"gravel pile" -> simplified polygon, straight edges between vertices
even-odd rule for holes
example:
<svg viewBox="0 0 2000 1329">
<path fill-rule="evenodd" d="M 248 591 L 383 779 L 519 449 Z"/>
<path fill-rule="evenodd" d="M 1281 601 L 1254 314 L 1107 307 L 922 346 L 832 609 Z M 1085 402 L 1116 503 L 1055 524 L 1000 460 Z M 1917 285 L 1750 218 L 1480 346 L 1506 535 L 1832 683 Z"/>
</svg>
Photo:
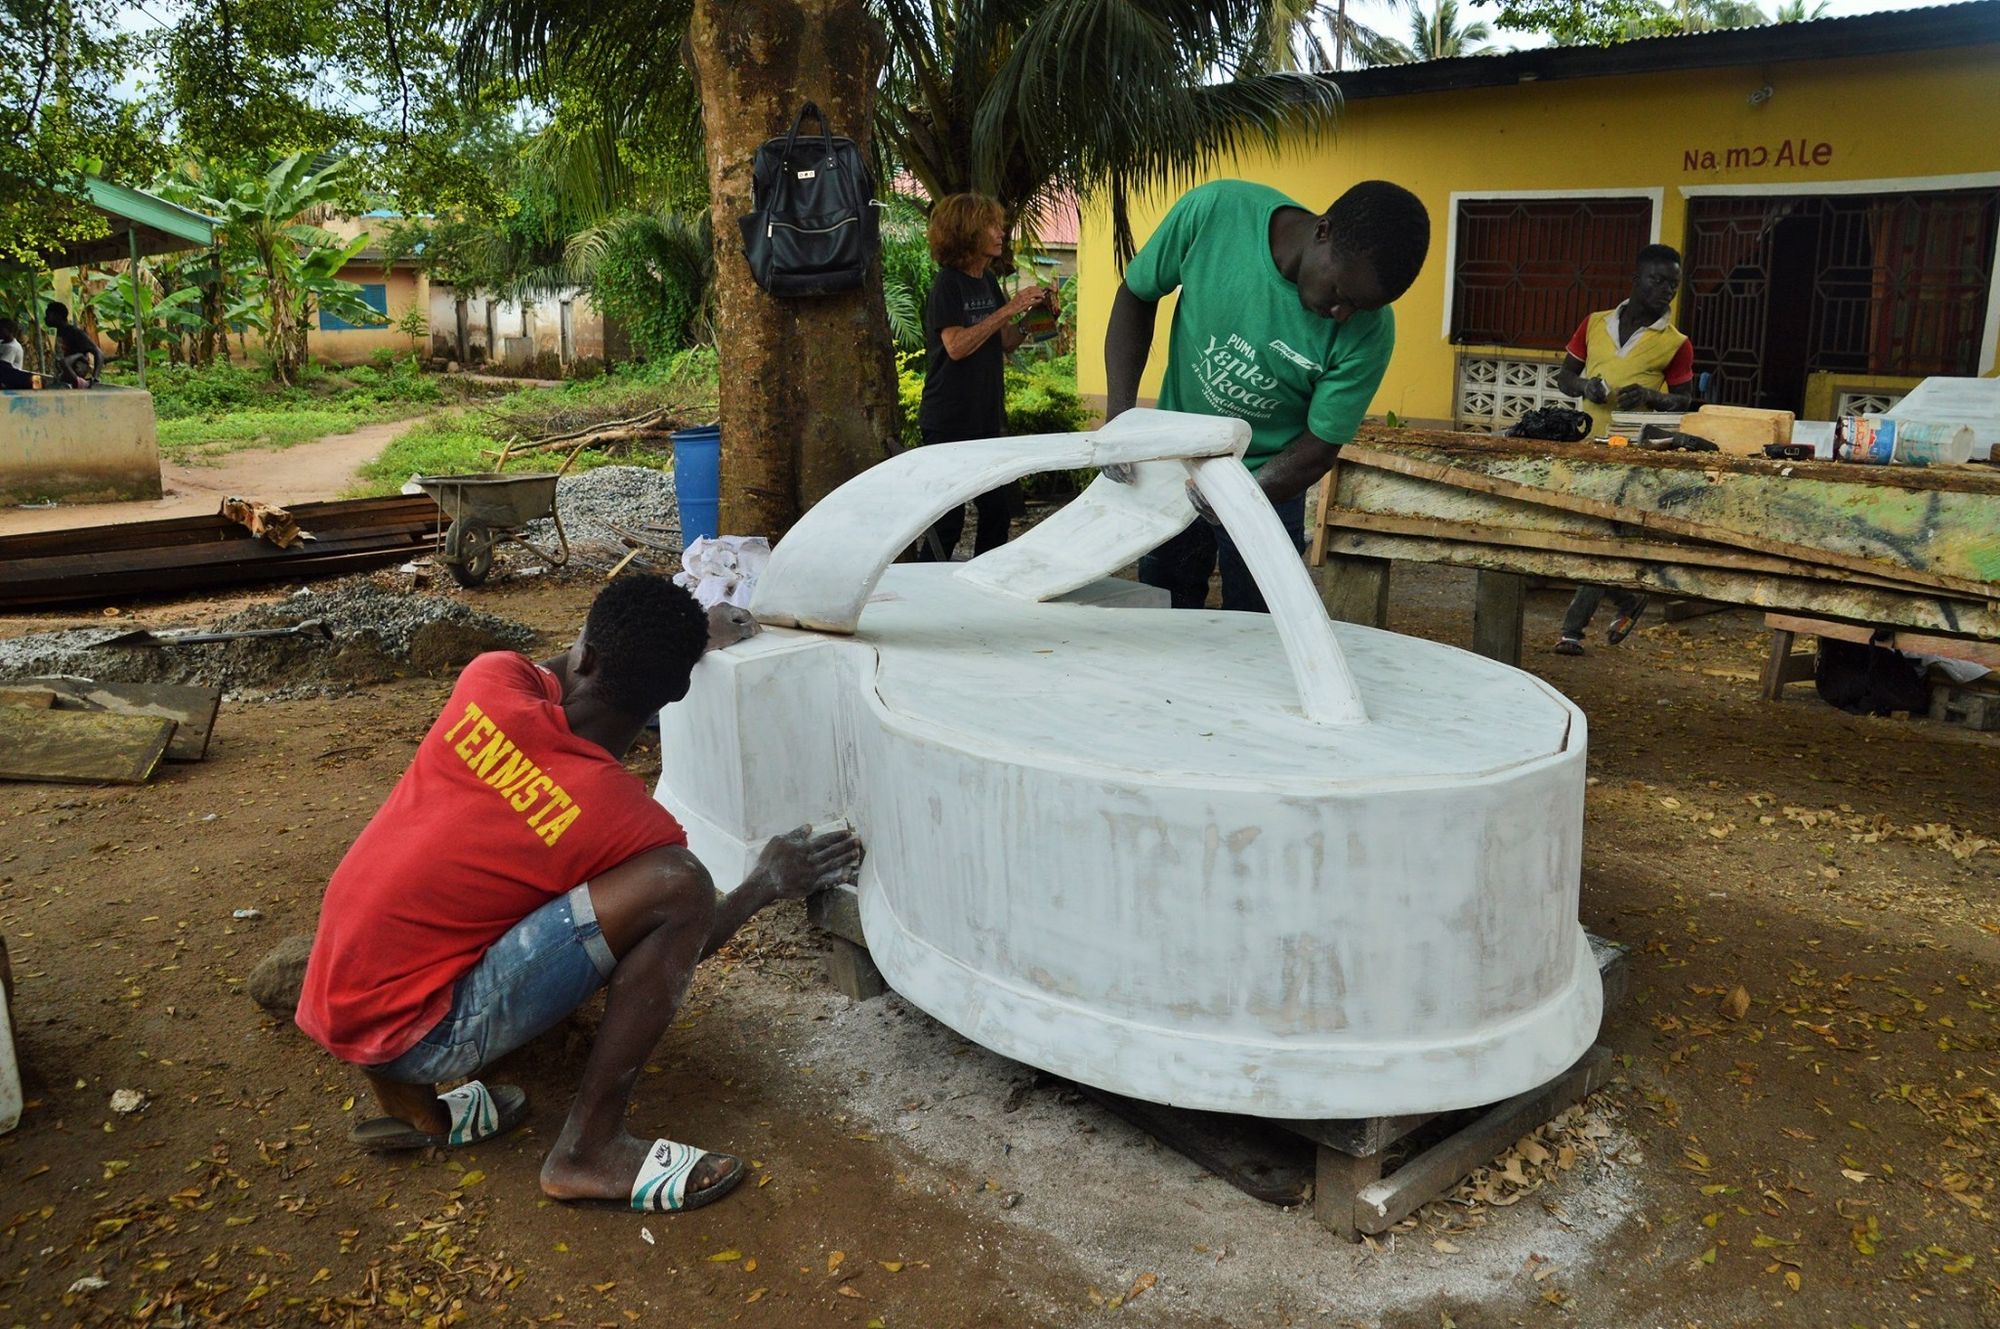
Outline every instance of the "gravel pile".
<svg viewBox="0 0 2000 1329">
<path fill-rule="evenodd" d="M 314 619 L 325 625 L 333 637 L 289 636 L 203 644 L 136 647 L 103 644 L 130 628 L 81 629 L 37 634 L 0 642 L 0 680 L 59 674 L 122 682 L 182 682 L 224 687 L 233 693 L 278 696 L 310 695 L 410 675 L 445 676 L 485 650 L 528 648 L 535 638 L 531 628 L 479 611 L 442 595 L 394 590 L 357 578 L 302 590 L 279 602 L 253 606 L 203 629 L 225 631 L 290 627 Z"/>
<path fill-rule="evenodd" d="M 626 549 L 611 523 L 664 543 L 678 544 L 679 519 L 673 477 L 668 473 L 638 466 L 608 466 L 564 477 L 558 482 L 557 507 L 571 546 L 598 555 L 609 553 L 614 560 Z M 526 538 L 547 548 L 554 545 L 553 523 L 539 520 L 527 527 Z M 642 529 L 650 526 L 668 526 L 672 535 Z"/>
</svg>

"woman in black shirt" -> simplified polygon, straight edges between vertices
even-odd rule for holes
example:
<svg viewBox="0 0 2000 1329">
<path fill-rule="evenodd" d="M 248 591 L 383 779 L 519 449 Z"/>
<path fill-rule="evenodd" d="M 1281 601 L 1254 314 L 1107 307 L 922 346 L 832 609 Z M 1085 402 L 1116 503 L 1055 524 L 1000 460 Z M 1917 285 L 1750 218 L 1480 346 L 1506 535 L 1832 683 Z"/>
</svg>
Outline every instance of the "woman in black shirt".
<svg viewBox="0 0 2000 1329">
<path fill-rule="evenodd" d="M 1053 304 L 1053 293 L 1040 285 L 1025 286 L 1009 300 L 989 269 L 1004 249 L 1004 212 L 993 199 L 977 194 L 957 194 L 939 200 L 932 210 L 927 233 L 930 249 L 940 267 L 927 300 L 924 319 L 927 345 L 925 381 L 918 421 L 924 444 L 1002 437 L 1007 434 L 1004 392 L 1004 357 L 1025 339 L 1015 320 L 1037 304 Z M 1020 485 L 1014 482 L 975 499 L 978 519 L 974 554 L 982 554 L 1008 541 L 1011 518 L 1023 510 Z M 919 547 L 920 559 L 949 559 L 963 529 L 963 506 L 942 517 Z"/>
</svg>

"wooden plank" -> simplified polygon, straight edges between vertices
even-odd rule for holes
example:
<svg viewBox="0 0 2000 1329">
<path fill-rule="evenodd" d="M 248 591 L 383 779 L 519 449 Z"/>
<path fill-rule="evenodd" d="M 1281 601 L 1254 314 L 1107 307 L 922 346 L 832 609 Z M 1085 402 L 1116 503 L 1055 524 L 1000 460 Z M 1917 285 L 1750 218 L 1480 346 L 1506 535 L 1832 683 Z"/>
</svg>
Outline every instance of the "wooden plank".
<svg viewBox="0 0 2000 1329">
<path fill-rule="evenodd" d="M 1490 462 L 1493 469 L 1474 469 L 1470 452 L 1406 447 L 1394 450 L 1350 444 L 1342 453 L 1344 464 L 1379 468 L 1453 487 L 1473 490 L 1669 533 L 1989 600 L 2000 597 L 2000 501 L 1989 495 L 1956 495 L 1840 478 L 1839 482 L 1731 471 L 1725 468 L 1656 470 L 1648 465 L 1559 455 L 1536 458 L 1504 457 Z M 1771 531 L 1811 532 L 1814 541 L 1775 538 Z M 1936 569 L 1933 562 L 1982 572 L 1981 578 Z M 1747 480 L 1760 483 L 1732 487 L 1730 480 Z"/>
<path fill-rule="evenodd" d="M 47 687 L 15 686 L 0 686 L 0 706 L 15 706 L 33 709 L 51 709 L 55 702 L 55 693 Z"/>
<path fill-rule="evenodd" d="M 60 706 L 70 709 L 107 711 L 115 714 L 159 717 L 177 722 L 173 737 L 165 755 L 169 761 L 197 761 L 204 760 L 222 697 L 222 688 L 180 684 L 100 682 L 65 678 L 41 678 L 26 680 L 47 689 Z"/>
<path fill-rule="evenodd" d="M 1783 687 L 1790 681 L 1788 676 L 1795 634 L 1789 630 L 1773 630 L 1770 651 L 1760 681 L 1760 691 L 1765 700 L 1780 701 Z"/>
<path fill-rule="evenodd" d="M 1699 598 L 1767 610 L 1808 613 L 1833 618 L 2000 640 L 2000 605 L 1924 593 L 1902 592 L 1862 584 L 1765 575 L 1624 558 L 1593 558 L 1533 549 L 1344 531 L 1329 541 L 1333 553 L 1500 570 L 1561 581 L 1625 586 L 1642 591 Z"/>
<path fill-rule="evenodd" d="M 214 514 L 0 536 L 0 560 L 80 553 L 98 553 L 250 539 L 248 532 Z M 298 505 L 289 511 L 304 529 L 317 535 L 357 526 L 400 523 L 438 524 L 442 513 L 427 495 L 317 502 Z"/>
<path fill-rule="evenodd" d="M 436 549 L 435 536 L 394 536 L 315 546 L 312 554 L 296 549 L 287 554 L 264 547 L 270 556 L 127 568 L 98 569 L 87 573 L 15 581 L 12 570 L 0 562 L 0 606 L 56 604 L 148 594 L 171 594 L 218 586 L 331 577 L 402 561 Z"/>
<path fill-rule="evenodd" d="M 1759 456 L 1768 444 L 1790 442 L 1793 415 L 1789 412 L 1767 411 L 1750 408 L 1732 408 L 1728 413 L 1714 413 L 1704 406 L 1701 410 L 1683 415 L 1679 427 L 1682 433 L 1710 441 L 1724 452 L 1742 456 Z"/>
<path fill-rule="evenodd" d="M 1379 1182 L 1361 1187 L 1355 1198 L 1355 1229 L 1366 1234 L 1381 1234 L 1478 1168 L 1492 1161 L 1517 1140 L 1568 1107 L 1582 1100 L 1611 1077 L 1610 1049 L 1600 1045 L 1590 1048 L 1574 1066 L 1548 1083 L 1497 1106 L 1400 1167 Z"/>
<path fill-rule="evenodd" d="M 1302 1204 L 1313 1186 L 1313 1157 L 1291 1134 L 1265 1119 L 1204 1111 L 1174 1108 L 1126 1097 L 1077 1082 L 1076 1091 L 1164 1143 L 1242 1191 L 1267 1203 L 1288 1206 Z"/>
<path fill-rule="evenodd" d="M 1358 1243 L 1362 1234 L 1357 1225 L 1356 1197 L 1365 1188 L 1381 1181 L 1382 1160 L 1378 1154 L 1355 1155 L 1323 1145 L 1316 1149 L 1313 1197 L 1315 1220 L 1339 1239 Z"/>
<path fill-rule="evenodd" d="M 1388 560 L 1360 557 L 1333 557 L 1325 560 L 1323 599 L 1328 615 L 1332 620 L 1386 628 L 1391 569 Z M 1321 534 L 1323 543 L 1327 532 L 1323 528 Z"/>
<path fill-rule="evenodd" d="M 857 890 L 851 886 L 837 886 L 814 894 L 807 899 L 808 921 L 827 933 L 826 971 L 830 985 L 851 1000 L 862 1001 L 881 996 L 890 989 L 868 953 L 860 919 Z"/>
<path fill-rule="evenodd" d="M 1502 526 L 1497 524 L 1389 514 L 1341 507 L 1333 509 L 1325 535 L 1335 530 L 1357 530 L 1545 550 L 1593 557 L 1622 558 L 1850 582 L 1910 593 L 1919 590 L 1897 580 L 1814 565 L 1799 560 L 1746 552 L 1719 545 L 1690 541 L 1646 541 L 1610 536 L 1578 536 L 1531 526 Z"/>
<path fill-rule="evenodd" d="M 1317 1144 L 1359 1157 L 1379 1154 L 1439 1115 L 1434 1112 L 1404 1115 L 1366 1118 L 1309 1120 L 1280 1119 L 1279 1123 L 1291 1132 Z"/>
<path fill-rule="evenodd" d="M 172 720 L 97 712 L 0 707 L 0 780 L 90 784 L 139 784 L 150 778 L 162 758 L 175 726 Z"/>
<path fill-rule="evenodd" d="M 1901 651 L 1969 661 L 2000 670 L 2000 644 L 1939 636 L 1893 628 L 1890 645 Z M 1765 625 L 1775 631 L 1823 636 L 1851 642 L 1867 642 L 1873 639 L 1877 629 L 1868 625 L 1844 623 L 1792 615 L 1772 613 L 1765 616 Z"/>
<path fill-rule="evenodd" d="M 1307 556 L 1308 566 L 1320 567 L 1326 559 L 1327 519 L 1335 503 L 1335 494 L 1340 467 L 1337 458 L 1316 487 L 1316 501 L 1312 508 L 1316 515 Z"/>
<path fill-rule="evenodd" d="M 1521 576 L 1483 568 L 1476 575 L 1472 649 L 1476 653 L 1509 665 L 1518 666 L 1521 656 L 1526 583 Z"/>
<path fill-rule="evenodd" d="M 18 1125 L 24 1106 L 24 1096 L 12 1027 L 13 985 L 7 959 L 5 940 L 0 937 L 0 1136 L 10 1132 Z"/>
</svg>

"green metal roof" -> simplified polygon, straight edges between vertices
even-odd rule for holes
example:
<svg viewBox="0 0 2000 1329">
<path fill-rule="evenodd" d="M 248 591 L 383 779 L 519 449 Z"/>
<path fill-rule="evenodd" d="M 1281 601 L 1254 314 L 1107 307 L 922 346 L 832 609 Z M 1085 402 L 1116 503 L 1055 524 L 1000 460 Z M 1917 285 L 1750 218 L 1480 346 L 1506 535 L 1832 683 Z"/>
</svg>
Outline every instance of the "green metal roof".
<svg viewBox="0 0 2000 1329">
<path fill-rule="evenodd" d="M 144 191 L 125 187 L 91 176 L 85 182 L 90 205 L 107 219 L 110 229 L 107 236 L 72 242 L 56 250 L 43 251 L 40 256 L 46 269 L 56 269 L 99 264 L 130 259 L 135 237 L 140 256 L 213 246 L 219 221 Z"/>
</svg>

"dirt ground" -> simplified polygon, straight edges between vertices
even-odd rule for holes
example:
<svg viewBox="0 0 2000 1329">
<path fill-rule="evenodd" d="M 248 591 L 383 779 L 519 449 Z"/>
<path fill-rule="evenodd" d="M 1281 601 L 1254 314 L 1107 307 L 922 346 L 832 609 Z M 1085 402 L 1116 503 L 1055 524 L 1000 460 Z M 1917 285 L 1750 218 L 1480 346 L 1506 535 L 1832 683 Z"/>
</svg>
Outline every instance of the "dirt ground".
<svg viewBox="0 0 2000 1329">
<path fill-rule="evenodd" d="M 359 468 L 378 457 L 389 444 L 424 418 L 420 417 L 374 424 L 282 449 L 245 449 L 201 464 L 161 461 L 162 496 L 159 500 L 0 508 L 0 536 L 215 513 L 222 499 L 239 495 L 278 505 L 339 499 L 357 484 Z"/>
<path fill-rule="evenodd" d="M 570 1211 L 540 1198 L 535 1173 L 579 1071 L 595 1009 L 506 1061 L 488 1078 L 524 1084 L 536 1106 L 529 1129 L 464 1155 L 386 1160 L 358 1153 L 343 1137 L 369 1109 L 360 1082 L 243 995 L 247 971 L 280 938 L 311 930 L 325 877 L 401 771 L 449 680 L 398 680 L 334 699 L 225 703 L 209 758 L 135 789 L 0 785 L 0 929 L 12 951 L 29 1111 L 0 1145 L 0 1324 L 503 1323 L 838 1326 L 1481 1326 L 2000 1325 L 1994 1010 L 2000 1002 L 2000 757 L 1994 739 L 1924 722 L 1853 719 L 1818 703 L 1804 686 L 1775 706 L 1754 695 L 1766 637 L 1747 613 L 1647 624 L 1628 643 L 1574 660 L 1549 654 L 1562 597 L 1532 598 L 1528 665 L 1580 702 L 1592 722 L 1583 922 L 1633 947 L 1630 997 L 1605 1020 L 1620 1078 L 1591 1104 L 1581 1152 L 1495 1203 L 1462 1191 L 1377 1244 L 1336 1243 L 1309 1216 L 1249 1200 L 1066 1090 L 959 1040 L 892 996 L 853 1006 L 823 986 L 817 941 L 793 906 L 768 913 L 700 975 L 689 1006 L 640 1082 L 634 1126 L 745 1154 L 755 1171 L 737 1196 L 684 1218 Z M 1392 627 L 1461 644 L 1470 640 L 1470 575 L 1399 566 Z M 540 580 L 478 591 L 476 604 L 565 640 L 594 584 Z M 203 622 L 240 608 L 242 597 L 128 612 L 140 624 Z M 103 618 L 86 613 L 0 620 L 0 636 Z M 148 1097 L 132 1116 L 108 1106 L 120 1088 Z M 641 750 L 631 765 L 650 782 L 658 759 Z"/>
</svg>

